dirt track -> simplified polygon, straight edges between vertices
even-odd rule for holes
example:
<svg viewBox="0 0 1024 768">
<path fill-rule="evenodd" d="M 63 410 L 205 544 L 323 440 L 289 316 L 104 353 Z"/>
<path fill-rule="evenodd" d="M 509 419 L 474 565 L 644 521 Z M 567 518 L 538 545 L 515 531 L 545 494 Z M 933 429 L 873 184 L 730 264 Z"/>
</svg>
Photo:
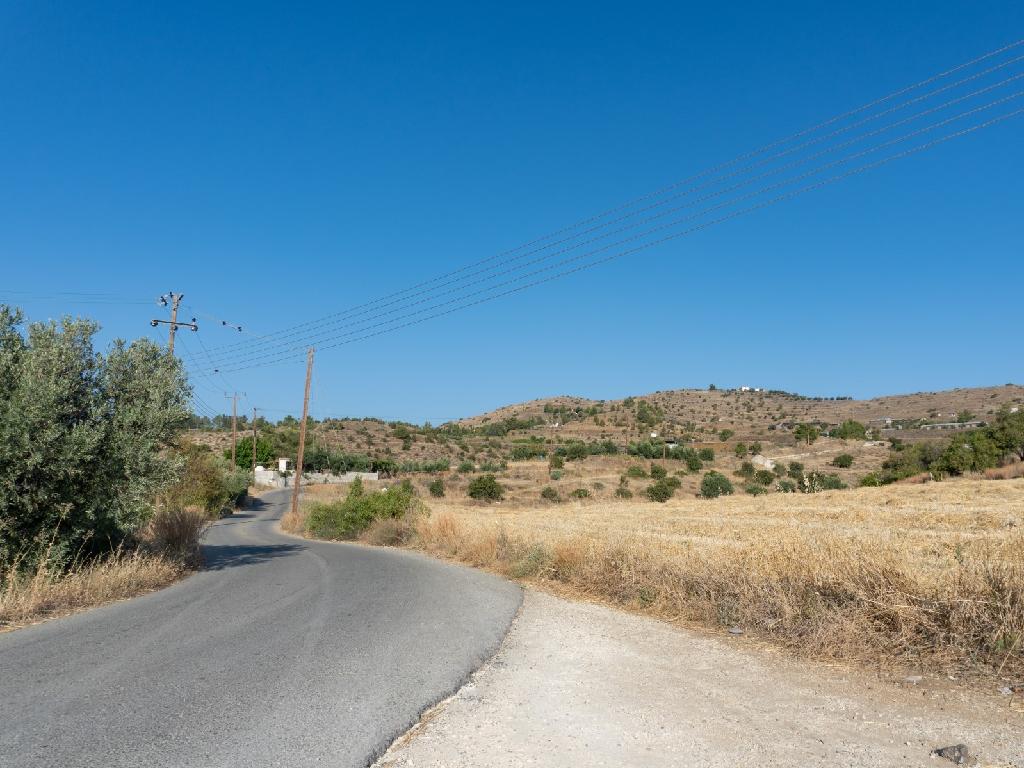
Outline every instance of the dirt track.
<svg viewBox="0 0 1024 768">
<path fill-rule="evenodd" d="M 437 707 L 378 763 L 379 768 L 443 768 L 519 766 L 702 766 L 857 766 L 953 766 L 951 762 L 930 757 L 933 748 L 965 742 L 983 766 L 1024 766 L 1024 714 L 1007 699 L 956 688 L 954 683 L 927 679 L 903 687 L 832 667 L 800 664 L 752 644 L 747 637 L 718 637 L 682 631 L 658 622 L 595 605 L 570 602 L 529 590 L 520 614 L 497 656 L 452 698 Z"/>
</svg>

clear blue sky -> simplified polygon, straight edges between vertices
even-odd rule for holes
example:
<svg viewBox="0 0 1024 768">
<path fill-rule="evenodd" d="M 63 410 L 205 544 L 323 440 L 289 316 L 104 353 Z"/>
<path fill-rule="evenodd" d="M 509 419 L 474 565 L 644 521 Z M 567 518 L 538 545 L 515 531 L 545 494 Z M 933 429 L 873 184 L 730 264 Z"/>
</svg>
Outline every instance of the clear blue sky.
<svg viewBox="0 0 1024 768">
<path fill-rule="evenodd" d="M 211 349 L 238 340 L 207 317 L 227 318 L 259 334 L 320 317 L 503 250 L 727 159 L 1024 36 L 1024 6 L 1020 2 L 666 3 L 59 3 L 5 2 L 0 9 L 0 299 L 17 299 L 33 319 L 85 313 L 104 324 L 104 339 L 148 335 L 156 295 L 175 289 L 200 313 L 202 341 Z M 749 384 L 809 393 L 865 395 L 1024 381 L 1024 336 L 1021 332 L 1024 118 L 1018 118 L 806 196 L 515 296 L 317 356 L 314 415 L 365 415 L 438 422 L 524 399 L 559 394 L 611 398 L 661 389 Z M 273 417 L 300 409 L 304 364 L 296 362 L 197 380 L 197 394 L 216 408 L 222 390 L 234 385 Z M 202 354 L 198 338 L 185 335 L 185 353 Z"/>
</svg>

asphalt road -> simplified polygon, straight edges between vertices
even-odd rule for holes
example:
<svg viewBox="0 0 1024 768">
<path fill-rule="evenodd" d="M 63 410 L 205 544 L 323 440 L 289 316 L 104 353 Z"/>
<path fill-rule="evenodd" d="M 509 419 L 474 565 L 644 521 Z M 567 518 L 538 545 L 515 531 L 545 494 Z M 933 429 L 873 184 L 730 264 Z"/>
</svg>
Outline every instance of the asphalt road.
<svg viewBox="0 0 1024 768">
<path fill-rule="evenodd" d="M 280 534 L 275 525 L 285 505 L 283 492 L 268 495 L 257 509 L 217 522 L 205 537 L 206 569 L 161 592 L 0 635 L 0 766 L 104 766 L 352 766 L 367 766 L 430 705 L 451 693 L 496 650 L 522 600 L 519 587 L 482 572 L 457 567 L 405 552 L 301 540 Z"/>
</svg>

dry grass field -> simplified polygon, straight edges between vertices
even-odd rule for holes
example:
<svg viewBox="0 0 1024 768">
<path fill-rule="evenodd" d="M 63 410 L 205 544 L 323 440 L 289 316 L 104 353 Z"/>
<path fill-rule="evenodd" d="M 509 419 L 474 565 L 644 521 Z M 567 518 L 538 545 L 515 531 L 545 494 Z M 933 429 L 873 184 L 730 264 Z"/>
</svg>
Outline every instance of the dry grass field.
<svg viewBox="0 0 1024 768">
<path fill-rule="evenodd" d="M 605 602 L 684 624 L 739 629 L 815 658 L 850 660 L 937 672 L 1019 679 L 1024 675 L 1024 479 L 995 480 L 967 479 L 917 485 L 898 485 L 805 495 L 735 496 L 709 500 L 680 495 L 666 503 L 591 501 L 545 504 L 535 501 L 486 504 L 469 501 L 428 500 L 429 513 L 411 522 L 414 531 L 396 531 L 393 520 L 369 530 L 365 539 L 372 543 L 403 543 L 434 555 L 488 569 L 562 593 Z M 319 487 L 309 494 L 316 499 L 337 497 L 343 489 Z"/>
</svg>

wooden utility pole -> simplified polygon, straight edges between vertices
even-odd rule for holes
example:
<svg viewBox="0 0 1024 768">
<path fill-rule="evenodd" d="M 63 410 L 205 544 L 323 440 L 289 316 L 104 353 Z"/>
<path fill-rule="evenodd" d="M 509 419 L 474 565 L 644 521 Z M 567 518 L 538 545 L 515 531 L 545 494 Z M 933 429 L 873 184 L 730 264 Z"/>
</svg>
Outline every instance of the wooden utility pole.
<svg viewBox="0 0 1024 768">
<path fill-rule="evenodd" d="M 172 301 L 171 314 L 171 321 L 169 325 L 169 352 L 173 357 L 174 351 L 174 344 L 177 325 L 177 315 L 180 302 L 183 297 L 183 294 L 176 294 L 172 292 L 170 295 Z"/>
<path fill-rule="evenodd" d="M 305 383 L 304 398 L 295 471 L 295 481 L 293 487 L 293 491 L 291 511 L 293 516 L 298 516 L 298 506 L 304 459 L 304 451 L 312 371 L 314 355 L 314 350 L 311 346 L 307 352 L 307 365 Z"/>
<path fill-rule="evenodd" d="M 177 316 L 180 303 L 183 298 L 183 294 L 178 294 L 171 292 L 160 297 L 158 303 L 162 306 L 168 306 L 168 298 L 170 299 L 171 313 L 171 320 L 155 319 L 150 321 L 151 326 L 156 327 L 161 324 L 166 324 L 169 328 L 168 352 L 172 357 L 174 353 L 175 334 L 180 325 L 182 327 L 187 327 L 194 331 L 198 331 L 198 326 L 195 318 L 193 317 L 190 322 L 186 322 L 178 323 Z"/>
</svg>

